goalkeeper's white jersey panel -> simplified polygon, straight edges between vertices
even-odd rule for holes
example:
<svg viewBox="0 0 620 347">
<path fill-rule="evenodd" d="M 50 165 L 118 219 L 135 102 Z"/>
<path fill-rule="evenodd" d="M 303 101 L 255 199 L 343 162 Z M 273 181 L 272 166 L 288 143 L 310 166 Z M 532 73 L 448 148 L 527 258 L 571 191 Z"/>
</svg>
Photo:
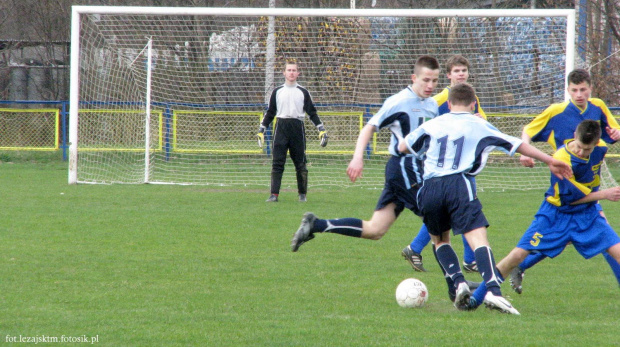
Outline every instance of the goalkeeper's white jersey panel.
<svg viewBox="0 0 620 347">
<path fill-rule="evenodd" d="M 382 107 L 367 123 L 373 125 L 379 130 L 388 127 L 392 133 L 390 144 L 388 149 L 390 154 L 397 156 L 401 156 L 397 148 L 400 140 L 427 120 L 436 117 L 438 113 L 438 107 L 436 102 L 432 97 L 426 98 L 420 98 L 409 86 L 398 93 L 386 99 Z"/>
<path fill-rule="evenodd" d="M 486 121 L 469 113 L 448 113 L 424 123 L 405 138 L 406 143 L 410 150 L 420 159 L 424 161 L 422 177 L 426 179 L 460 173 L 476 175 L 484 168 L 490 152 L 496 149 L 502 150 L 512 156 L 521 144 L 523 140 L 503 133 Z"/>
<path fill-rule="evenodd" d="M 310 93 L 304 88 L 297 84 L 291 85 L 284 84 L 276 90 L 276 101 L 277 111 L 276 118 L 289 118 L 298 119 L 303 121 L 305 117 L 304 105 L 306 104 L 306 96 L 304 93 L 305 90 L 310 99 Z"/>
</svg>

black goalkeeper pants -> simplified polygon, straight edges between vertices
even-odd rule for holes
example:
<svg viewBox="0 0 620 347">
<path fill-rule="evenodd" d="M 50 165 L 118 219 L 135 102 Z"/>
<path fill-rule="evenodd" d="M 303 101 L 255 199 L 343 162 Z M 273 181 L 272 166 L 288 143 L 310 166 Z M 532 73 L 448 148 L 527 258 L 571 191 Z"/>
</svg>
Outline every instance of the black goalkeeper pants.
<svg viewBox="0 0 620 347">
<path fill-rule="evenodd" d="M 288 151 L 295 166 L 298 186 L 298 194 L 307 194 L 307 178 L 306 157 L 305 153 L 306 149 L 305 133 L 305 129 L 303 121 L 296 119 L 288 119 L 278 118 L 276 123 L 275 130 L 272 153 L 273 158 L 271 180 L 271 194 L 279 194 L 282 177 L 284 170 Z"/>
</svg>

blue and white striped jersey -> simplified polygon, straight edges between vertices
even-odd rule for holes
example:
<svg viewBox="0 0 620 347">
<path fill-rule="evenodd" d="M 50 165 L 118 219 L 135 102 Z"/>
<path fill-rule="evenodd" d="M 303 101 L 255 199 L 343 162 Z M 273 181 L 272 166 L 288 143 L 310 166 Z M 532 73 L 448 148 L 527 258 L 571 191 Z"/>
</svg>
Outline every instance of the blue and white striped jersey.
<svg viewBox="0 0 620 347">
<path fill-rule="evenodd" d="M 490 152 L 497 148 L 512 156 L 523 141 L 518 138 L 504 134 L 488 122 L 467 112 L 459 113 L 448 113 L 424 123 L 405 137 L 406 144 L 410 151 L 419 159 L 424 161 L 422 178 L 426 179 L 460 173 L 471 175 L 477 175 L 483 168 Z"/>
<path fill-rule="evenodd" d="M 392 133 L 389 149 L 389 153 L 395 156 L 402 156 L 398 150 L 399 139 L 403 139 L 406 135 L 415 129 L 426 120 L 436 117 L 438 113 L 438 107 L 436 102 L 432 97 L 426 98 L 419 97 L 409 86 L 398 93 L 386 99 L 382 107 L 368 122 L 368 124 L 374 125 L 378 131 L 386 127 L 388 127 Z"/>
</svg>

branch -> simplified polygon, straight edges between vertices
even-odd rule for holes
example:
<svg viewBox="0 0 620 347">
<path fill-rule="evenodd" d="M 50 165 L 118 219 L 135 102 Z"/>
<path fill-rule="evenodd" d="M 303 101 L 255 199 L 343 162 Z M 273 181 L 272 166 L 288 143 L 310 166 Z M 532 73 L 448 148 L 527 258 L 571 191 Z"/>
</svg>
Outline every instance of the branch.
<svg viewBox="0 0 620 347">
<path fill-rule="evenodd" d="M 618 42 L 619 44 L 620 42 L 620 32 L 617 27 L 615 23 L 619 21 L 617 15 L 619 9 L 615 9 L 615 4 L 610 0 L 606 0 L 604 1 L 606 9 L 608 10 L 604 12 L 608 14 L 607 19 L 607 21 L 611 29 L 614 36 Z"/>
</svg>

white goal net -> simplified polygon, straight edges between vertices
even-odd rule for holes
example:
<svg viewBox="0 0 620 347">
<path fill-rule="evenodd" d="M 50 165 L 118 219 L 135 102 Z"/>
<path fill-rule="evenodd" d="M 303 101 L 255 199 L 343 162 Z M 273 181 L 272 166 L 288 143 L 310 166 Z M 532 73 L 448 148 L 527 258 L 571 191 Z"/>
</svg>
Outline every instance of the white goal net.
<svg viewBox="0 0 620 347">
<path fill-rule="evenodd" d="M 255 187 L 269 186 L 271 166 L 270 129 L 265 148 L 258 148 L 254 137 L 266 106 L 266 98 L 274 87 L 283 83 L 282 64 L 286 59 L 298 60 L 301 72 L 299 83 L 309 90 L 330 136 L 328 147 L 320 148 L 316 128 L 307 122 L 309 186 L 349 186 L 346 170 L 360 129 L 386 98 L 404 88 L 411 82 L 412 65 L 420 55 L 433 55 L 443 64 L 454 53 L 468 58 L 472 66 L 470 79 L 491 122 L 505 132 L 519 137 L 523 125 L 548 105 L 565 100 L 564 83 L 567 70 L 572 69 L 574 46 L 574 10 L 323 10 L 304 9 L 303 16 L 295 9 L 166 8 L 74 6 L 72 34 L 70 153 L 69 183 L 146 183 L 189 184 Z M 548 170 L 543 164 L 532 170 L 519 166 L 518 159 L 494 154 L 478 182 L 480 189 L 543 188 L 548 184 Z M 364 177 L 356 186 L 380 188 L 383 183 L 389 133 L 383 130 L 367 148 Z M 296 188 L 294 169 L 289 158 L 283 179 L 283 188 Z M 437 93 L 448 84 L 444 70 Z"/>
</svg>

